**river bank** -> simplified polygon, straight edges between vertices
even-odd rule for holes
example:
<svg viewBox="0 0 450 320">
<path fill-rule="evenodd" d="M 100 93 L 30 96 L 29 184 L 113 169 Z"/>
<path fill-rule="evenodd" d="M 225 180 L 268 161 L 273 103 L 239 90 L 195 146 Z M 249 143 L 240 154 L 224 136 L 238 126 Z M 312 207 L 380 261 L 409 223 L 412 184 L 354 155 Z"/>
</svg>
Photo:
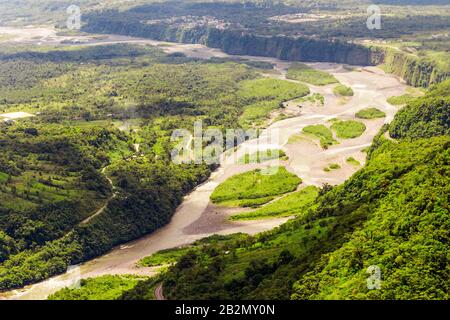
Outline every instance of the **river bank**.
<svg viewBox="0 0 450 320">
<path fill-rule="evenodd" d="M 324 106 L 305 105 L 299 111 L 299 116 L 272 123 L 257 139 L 246 142 L 231 155 L 239 157 L 246 148 L 252 148 L 277 141 L 279 147 L 285 151 L 289 158 L 285 165 L 287 169 L 302 178 L 304 186 L 311 185 L 320 186 L 324 183 L 336 185 L 342 183 L 359 169 L 347 163 L 346 158 L 353 157 L 364 165 L 365 155 L 362 151 L 369 146 L 383 124 L 391 121 L 398 109 L 386 102 L 390 96 L 402 94 L 407 87 L 397 78 L 387 74 L 375 67 L 367 67 L 347 68 L 342 65 L 327 63 L 309 63 L 312 67 L 332 73 L 341 83 L 351 87 L 355 93 L 353 97 L 343 100 L 333 94 L 333 85 L 321 87 L 310 86 L 311 92 L 324 95 Z M 11 299 L 44 299 L 50 294 L 83 278 L 93 277 L 108 274 L 133 274 L 152 275 L 156 271 L 151 268 L 138 268 L 135 263 L 142 258 L 160 250 L 185 245 L 212 234 L 227 234 L 239 232 L 254 234 L 271 229 L 285 222 L 288 218 L 233 223 L 227 220 L 220 208 L 211 208 L 209 198 L 215 187 L 233 175 L 265 166 L 265 164 L 244 165 L 240 164 L 228 164 L 225 157 L 221 165 L 211 176 L 207 182 L 199 186 L 185 198 L 168 225 L 151 234 L 116 248 L 104 255 L 74 268 L 67 273 L 28 287 L 3 294 L 3 297 Z M 314 140 L 303 140 L 292 143 L 289 138 L 300 133 L 305 126 L 313 124 L 324 124 L 335 118 L 346 119 L 355 119 L 355 112 L 369 106 L 375 106 L 387 114 L 385 119 L 371 120 L 363 120 L 367 129 L 363 135 L 355 139 L 339 140 L 339 143 L 324 151 Z M 205 59 L 213 57 L 232 57 L 218 50 L 195 44 L 176 44 L 114 35 L 97 38 L 88 35 L 81 43 L 88 45 L 96 45 L 120 43 L 148 44 L 158 46 L 168 53 L 181 52 L 190 57 Z M 258 61 L 265 61 L 274 64 L 274 71 L 264 75 L 286 80 L 286 73 L 291 63 L 272 58 L 245 56 L 231 56 Z M 67 37 L 60 37 L 47 31 L 40 39 L 34 32 L 30 44 L 67 44 Z M 342 169 L 329 172 L 323 170 L 329 163 L 339 163 Z M 287 107 L 298 108 L 298 103 L 294 100 L 285 103 Z M 23 35 L 21 40 L 26 42 L 27 38 Z M 72 44 L 80 45 L 79 41 Z"/>
</svg>

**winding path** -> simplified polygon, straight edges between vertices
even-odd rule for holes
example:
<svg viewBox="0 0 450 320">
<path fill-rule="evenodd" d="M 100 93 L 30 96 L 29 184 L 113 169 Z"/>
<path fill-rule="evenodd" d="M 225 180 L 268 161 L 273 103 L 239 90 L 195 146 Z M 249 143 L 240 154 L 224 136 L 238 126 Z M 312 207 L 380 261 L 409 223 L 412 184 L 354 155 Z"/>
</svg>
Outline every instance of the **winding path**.
<svg viewBox="0 0 450 320">
<path fill-rule="evenodd" d="M 99 209 L 93 214 L 82 221 L 80 224 L 81 225 L 87 224 L 89 222 L 94 218 L 104 212 L 110 202 L 115 198 L 116 198 L 118 193 L 115 191 L 115 187 L 113 184 L 112 180 L 105 174 L 106 168 L 107 167 L 104 167 L 101 172 L 105 177 L 109 183 L 111 187 L 113 193 L 112 194 L 107 200 L 104 206 L 103 206 Z"/>
<path fill-rule="evenodd" d="M 162 283 L 158 285 L 155 290 L 154 293 L 156 300 L 166 300 L 163 293 L 163 285 Z"/>
</svg>

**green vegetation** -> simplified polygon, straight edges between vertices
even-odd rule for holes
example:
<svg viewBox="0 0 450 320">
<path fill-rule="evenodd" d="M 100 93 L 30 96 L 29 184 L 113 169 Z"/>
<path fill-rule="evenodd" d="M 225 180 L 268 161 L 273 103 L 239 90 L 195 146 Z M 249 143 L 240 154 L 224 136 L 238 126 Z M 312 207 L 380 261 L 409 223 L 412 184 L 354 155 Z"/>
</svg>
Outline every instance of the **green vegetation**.
<svg viewBox="0 0 450 320">
<path fill-rule="evenodd" d="M 266 79 L 261 79 L 242 81 L 237 95 L 244 100 L 246 105 L 244 111 L 239 120 L 241 126 L 246 127 L 255 125 L 259 126 L 267 119 L 271 112 L 282 107 L 283 102 L 304 96 L 309 94 L 309 89 L 307 86 L 286 81 L 274 79 Z"/>
<path fill-rule="evenodd" d="M 327 168 L 326 166 L 323 170 L 326 172 L 330 172 L 332 170 L 336 170 L 341 169 L 341 166 L 339 164 L 333 163 L 334 164 L 330 164 Z"/>
<path fill-rule="evenodd" d="M 355 166 L 361 166 L 361 163 L 359 161 L 352 157 L 350 157 L 346 159 L 346 161 L 347 163 L 352 165 Z"/>
<path fill-rule="evenodd" d="M 302 132 L 320 139 L 320 144 L 322 148 L 326 149 L 330 146 L 337 143 L 337 141 L 333 139 L 333 137 L 332 133 L 330 129 L 324 125 L 310 125 L 303 128 Z"/>
<path fill-rule="evenodd" d="M 0 173 L 0 183 L 4 183 L 8 181 L 9 179 L 9 175 L 5 173 L 1 172 Z"/>
<path fill-rule="evenodd" d="M 215 62 L 190 59 L 180 55 L 165 55 L 158 49 L 147 46 L 114 45 L 110 46 L 56 48 L 44 47 L 37 51 L 21 48 L 2 47 L 0 54 L 0 112 L 27 111 L 37 115 L 10 125 L 0 125 L 0 138 L 3 152 L 0 158 L 0 238 L 0 289 L 5 290 L 36 282 L 65 271 L 67 267 L 97 256 L 117 245 L 149 233 L 166 224 L 186 193 L 206 179 L 215 167 L 204 164 L 175 165 L 171 160 L 171 151 L 176 143 L 169 140 L 173 130 L 183 128 L 191 131 L 194 120 L 203 120 L 204 126 L 220 129 L 239 128 L 239 120 L 247 106 L 267 99 L 279 102 L 309 93 L 306 87 L 284 81 L 269 81 L 257 79 L 258 75 L 250 66 L 231 62 Z M 244 205 L 257 205 L 271 200 L 275 196 L 269 196 L 239 200 Z M 89 222 L 82 222 L 105 205 L 106 209 Z M 111 180 L 116 192 L 114 199 L 107 177 Z M 279 182 L 279 188 L 283 191 L 283 182 Z"/>
<path fill-rule="evenodd" d="M 139 261 L 138 265 L 144 267 L 150 267 L 161 266 L 175 263 L 178 259 L 192 249 L 188 247 L 183 247 L 181 248 L 176 248 L 172 249 L 162 250 L 150 256 L 144 258 Z"/>
<path fill-rule="evenodd" d="M 382 50 L 384 57 L 382 64 L 383 69 L 387 72 L 392 73 L 404 79 L 410 85 L 416 87 L 423 87 L 425 88 L 443 81 L 450 75 L 450 64 L 448 63 L 450 56 L 448 52 L 449 40 L 448 34 L 440 34 L 437 38 L 433 35 L 427 35 L 423 41 L 412 43 L 407 41 L 388 45 L 378 45 L 372 49 L 376 52 Z M 411 95 L 416 96 L 410 93 L 404 96 L 392 99 L 390 103 L 397 104 L 405 104 L 411 101 Z M 412 37 L 415 40 L 421 36 Z"/>
<path fill-rule="evenodd" d="M 317 104 L 321 106 L 324 106 L 325 102 L 325 100 L 324 96 L 318 93 L 314 93 L 305 97 L 295 100 L 295 102 L 301 104 L 305 102 L 308 102 L 313 104 Z"/>
<path fill-rule="evenodd" d="M 253 0 L 245 3 L 233 2 L 219 2 L 205 6 L 193 5 L 190 0 L 179 3 L 147 3 L 138 9 L 127 10 L 127 4 L 121 4 L 119 10 L 91 11 L 87 16 L 84 31 L 96 33 L 111 33 L 146 37 L 158 40 L 205 44 L 232 54 L 269 56 L 292 61 L 313 61 L 335 62 L 359 65 L 376 65 L 384 63 L 389 71 L 402 77 L 415 86 L 425 86 L 442 81 L 448 74 L 448 37 L 449 19 L 444 0 L 433 2 L 442 5 L 427 5 L 422 1 L 371 1 L 378 4 L 382 3 L 385 16 L 382 30 L 368 30 L 366 26 L 367 12 L 367 4 L 354 0 L 339 2 L 327 0 L 295 1 L 283 1 L 274 5 Z M 201 16 L 210 16 L 226 22 L 227 27 L 223 30 L 202 24 L 200 20 Z M 322 14 L 313 13 L 311 8 L 314 8 Z M 186 22 L 185 16 L 195 17 Z M 360 39 L 366 39 L 362 45 Z M 401 3 L 414 5 L 397 5 Z"/>
<path fill-rule="evenodd" d="M 338 83 L 338 80 L 332 75 L 326 72 L 314 69 L 304 64 L 300 63 L 296 63 L 296 64 L 289 68 L 286 77 L 289 79 L 305 82 L 313 85 L 322 86 L 330 84 Z"/>
<path fill-rule="evenodd" d="M 4 112 L 22 110 L 41 113 L 39 118 L 54 122 L 71 121 L 140 118 L 148 119 L 160 116 L 168 116 L 191 127 L 192 119 L 196 116 L 213 125 L 231 128 L 237 127 L 239 117 L 247 106 L 266 99 L 281 101 L 293 97 L 301 96 L 304 88 L 294 84 L 285 86 L 283 81 L 272 86 L 263 79 L 254 83 L 245 81 L 241 84 L 242 80 L 253 79 L 258 75 L 247 66 L 233 63 L 223 63 L 219 64 L 200 62 L 180 56 L 167 56 L 157 49 L 147 46 L 114 45 L 88 48 L 71 48 L 67 51 L 53 50 L 47 52 L 30 54 L 22 52 L 0 56 L 6 63 L 1 65 L 0 88 L 0 111 Z M 258 90 L 270 90 L 268 95 L 257 99 Z M 85 93 L 80 94 L 75 88 Z"/>
<path fill-rule="evenodd" d="M 293 135 L 288 139 L 288 144 L 293 144 L 298 143 L 304 141 L 308 141 L 307 137 L 302 133 L 298 133 Z"/>
<path fill-rule="evenodd" d="M 211 196 L 213 203 L 224 205 L 241 206 L 249 206 L 247 200 L 254 204 L 254 201 L 262 200 L 258 205 L 271 201 L 275 197 L 296 190 L 297 186 L 301 183 L 301 179 L 295 175 L 290 173 L 283 167 L 273 167 L 269 173 L 259 169 L 241 174 L 233 176 L 217 187 Z"/>
<path fill-rule="evenodd" d="M 304 85 L 298 84 L 283 80 L 264 78 L 251 80 L 241 82 L 238 95 L 244 99 L 261 101 L 266 100 L 289 100 L 301 97 L 309 93 L 309 88 Z"/>
<path fill-rule="evenodd" d="M 341 85 L 337 85 L 333 90 L 334 94 L 338 96 L 350 97 L 354 95 L 352 88 L 339 84 Z"/>
<path fill-rule="evenodd" d="M 11 128 L 4 128 L 0 133 L 2 141 L 2 152 L 0 158 L 0 196 L 3 208 L 17 210 L 22 217 L 24 211 L 47 207 L 50 208 L 52 203 L 66 201 L 66 206 L 69 202 L 83 212 L 79 212 L 72 224 L 90 214 L 98 206 L 105 201 L 110 191 L 110 187 L 106 179 L 95 171 L 104 163 L 101 153 L 109 152 L 113 146 L 120 147 L 122 137 L 119 131 L 108 131 L 109 136 L 105 136 L 105 131 L 100 128 L 89 130 L 82 130 L 78 132 L 55 125 L 44 126 L 34 125 L 30 127 L 17 125 Z M 88 139 L 99 139 L 99 145 L 97 150 L 85 140 L 79 140 L 83 136 Z M 52 137 L 51 134 L 57 130 L 66 137 L 66 142 L 59 137 Z M 43 143 L 46 148 L 40 151 L 38 146 Z"/>
<path fill-rule="evenodd" d="M 282 217 L 297 216 L 305 213 L 312 208 L 315 200 L 318 195 L 318 187 L 310 186 L 299 191 L 289 194 L 278 199 L 251 212 L 235 215 L 231 217 L 231 220 L 252 220 L 269 218 Z"/>
<path fill-rule="evenodd" d="M 417 113 L 415 106 L 426 105 L 437 112 L 437 118 L 442 118 L 441 105 L 449 96 L 448 83 L 444 83 L 430 91 L 428 95 L 408 105 L 391 126 L 385 126 L 376 138 L 368 153 L 368 163 L 342 185 L 334 187 L 326 185 L 319 191 L 319 195 L 313 204 L 296 219 L 287 223 L 279 228 L 253 237 L 249 236 L 237 240 L 225 241 L 204 247 L 197 252 L 183 256 L 164 276 L 165 296 L 171 299 L 400 299 L 448 299 L 449 290 L 447 253 L 449 248 L 448 219 L 448 197 L 450 180 L 449 153 L 450 140 L 448 132 L 448 122 L 438 122 L 427 114 Z M 378 265 L 382 273 L 382 290 L 368 290 L 366 283 L 368 266 Z M 414 136 L 414 131 L 408 131 L 410 121 L 422 122 L 421 127 L 433 122 L 434 131 L 426 130 L 427 138 Z M 384 133 L 394 127 L 404 128 L 396 143 L 384 138 Z"/>
<path fill-rule="evenodd" d="M 124 292 L 133 289 L 139 282 L 144 280 L 143 277 L 131 276 L 121 275 L 123 276 L 117 276 L 107 275 L 95 278 L 82 279 L 79 288 L 65 288 L 49 296 L 47 300 L 116 300 L 121 297 Z"/>
<path fill-rule="evenodd" d="M 86 16 L 86 24 L 82 31 L 97 33 L 116 33 L 150 38 L 160 40 L 190 43 L 196 43 L 200 42 L 212 47 L 219 48 L 230 54 L 254 55 L 256 54 L 276 57 L 287 60 L 298 61 L 312 61 L 316 55 L 322 61 L 337 61 L 357 64 L 368 57 L 369 50 L 359 45 L 353 45 L 340 41 L 328 41 L 309 36 L 301 37 L 294 30 L 304 24 L 274 23 L 266 23 L 272 17 L 293 13 L 304 12 L 305 8 L 301 9 L 291 5 L 263 5 L 254 2 L 240 3 L 220 2 L 201 7 L 190 4 L 188 1 L 181 4 L 164 3 L 160 4 L 148 4 L 137 10 L 110 10 L 102 12 L 95 12 Z M 204 15 L 209 15 L 225 21 L 231 25 L 225 29 L 204 26 L 199 20 Z M 184 19 L 187 15 L 194 17 L 191 24 Z M 280 36 L 278 35 L 297 35 L 297 38 Z M 179 17 L 176 22 L 170 19 L 175 16 Z M 245 30 L 249 30 L 250 34 L 241 34 Z M 199 23 L 192 29 L 192 23 Z M 245 29 L 241 22 L 245 20 Z M 148 20 L 154 23 L 143 23 Z M 357 53 L 352 55 L 352 49 Z M 334 53 L 342 51 L 341 55 Z M 190 32 L 181 32 L 187 30 Z"/>
<path fill-rule="evenodd" d="M 368 108 L 360 110 L 356 113 L 356 117 L 360 119 L 375 119 L 382 118 L 386 117 L 386 114 L 380 110 L 376 108 Z"/>
<path fill-rule="evenodd" d="M 228 57 L 224 58 L 220 57 L 212 57 L 208 60 L 215 63 L 220 63 L 233 62 L 247 65 L 256 69 L 260 69 L 262 71 L 272 70 L 274 68 L 274 64 L 270 63 L 270 62 L 250 60 L 238 57 Z"/>
<path fill-rule="evenodd" d="M 450 80 L 447 80 L 440 85 L 432 87 L 429 92 L 423 97 L 412 102 L 407 106 L 400 110 L 389 128 L 390 135 L 394 138 L 425 138 L 437 135 L 450 135 L 450 100 L 449 96 L 450 88 Z"/>
<path fill-rule="evenodd" d="M 234 179 L 218 194 L 228 199 L 223 204 L 259 207 L 281 195 L 286 196 L 255 210 L 260 217 L 298 215 L 296 219 L 275 230 L 254 236 L 223 237 L 200 242 L 179 257 L 160 252 L 152 259 L 174 262 L 166 275 L 142 281 L 137 278 L 106 277 L 84 280 L 80 289 L 65 289 L 51 297 L 57 299 L 152 299 L 155 286 L 163 280 L 167 298 L 178 299 L 449 299 L 448 263 L 449 241 L 449 89 L 449 19 L 446 7 L 419 4 L 417 0 L 381 1 L 400 5 L 383 5 L 383 29 L 370 31 L 366 29 L 367 5 L 357 6 L 349 15 L 346 6 L 355 6 L 356 0 L 340 2 L 329 0 L 293 1 L 276 4 L 217 2 L 199 5 L 190 1 L 163 3 L 83 0 L 83 31 L 141 36 L 157 39 L 202 44 L 233 54 L 263 55 L 287 60 L 340 62 L 358 65 L 382 65 L 384 70 L 401 77 L 411 86 L 432 87 L 423 99 L 412 93 L 391 99 L 391 103 L 405 105 L 390 125 L 385 125 L 367 152 L 368 164 L 339 187 L 323 186 L 316 197 L 294 192 L 301 180 L 285 171 L 269 177 L 257 172 L 244 176 L 242 189 Z M 152 232 L 167 223 L 186 193 L 207 179 L 214 165 L 174 165 L 169 157 L 174 145 L 170 140 L 171 131 L 180 128 L 191 130 L 193 120 L 202 120 L 206 128 L 262 127 L 273 111 L 282 107 L 282 102 L 309 94 L 307 87 L 281 80 L 258 78 L 260 70 L 272 68 L 268 63 L 230 59 L 195 60 L 178 53 L 167 55 L 155 47 L 124 45 L 79 47 L 19 46 L 0 34 L 0 113 L 26 110 L 37 117 L 0 125 L 0 290 L 7 290 L 42 280 L 107 251 L 114 246 Z M 1 24 L 44 25 L 64 25 L 70 0 L 46 0 L 38 1 L 0 1 Z M 354 138 L 364 130 L 359 122 L 334 121 L 333 128 L 341 138 Z M 327 126 L 309 126 L 304 132 L 318 138 L 325 149 L 336 142 Z M 289 74 L 323 85 L 329 77 L 300 65 Z M 367 267 L 378 264 L 382 273 L 382 290 L 367 290 Z M 192 28 L 191 18 L 210 16 L 224 22 L 225 30 L 199 24 Z M 308 16 L 312 8 L 327 13 L 308 23 L 290 23 L 298 12 Z M 353 90 L 338 85 L 337 95 L 352 96 Z M 105 205 L 105 210 L 88 222 L 82 222 Z M 304 101 L 321 101 L 320 97 L 312 95 Z M 383 138 L 388 130 L 395 142 Z M 60 34 L 72 35 L 77 33 L 60 30 Z"/>
<path fill-rule="evenodd" d="M 436 138 L 428 141 L 405 142 L 394 145 L 386 142 L 373 154 L 368 166 L 342 186 L 334 188 L 319 197 L 316 209 L 277 230 L 232 245 L 231 253 L 227 256 L 221 255 L 208 263 L 201 262 L 198 255 L 186 256 L 181 259 L 188 268 L 175 267 L 170 270 L 165 282 L 165 294 L 173 299 L 189 298 L 196 299 L 212 297 L 241 299 L 252 298 L 277 299 L 321 299 L 325 298 L 394 299 L 445 299 L 448 295 L 448 283 L 445 279 L 446 271 L 441 268 L 448 245 L 440 235 L 445 232 L 447 218 L 444 196 L 448 191 L 448 173 L 442 170 L 442 157 L 448 157 L 448 138 Z M 383 273 L 383 290 L 368 290 L 366 286 L 366 268 L 371 265 L 380 265 Z M 423 196 L 431 203 L 431 212 L 420 211 Z M 420 197 L 420 201 L 410 202 L 400 195 Z M 433 269 L 432 277 L 420 276 L 429 268 Z M 394 180 L 385 179 L 395 173 L 400 174 Z M 408 279 L 404 285 L 398 285 L 404 278 Z M 219 262 L 222 268 L 213 268 Z M 414 223 L 420 219 L 420 227 Z M 440 155 L 436 159 L 429 155 Z M 428 290 L 424 291 L 424 284 Z M 293 287 L 292 282 L 297 280 Z"/>
<path fill-rule="evenodd" d="M 387 102 L 395 106 L 398 106 L 405 105 L 411 102 L 415 99 L 415 97 L 409 94 L 405 94 L 400 96 L 396 96 L 390 97 L 387 101 Z"/>
<path fill-rule="evenodd" d="M 240 125 L 246 128 L 252 126 L 262 126 L 268 118 L 272 112 L 282 107 L 278 101 L 262 101 L 257 103 L 246 106 L 242 115 L 239 121 Z"/>
<path fill-rule="evenodd" d="M 195 241 L 192 245 L 182 247 L 163 250 L 157 252 L 149 256 L 142 259 L 137 264 L 142 267 L 150 267 L 163 266 L 176 263 L 181 257 L 187 254 L 192 252 L 199 253 L 200 249 L 208 245 L 217 244 L 225 241 L 242 239 L 245 235 L 239 233 L 238 234 L 224 235 L 226 236 L 219 235 L 215 235 Z"/>
<path fill-rule="evenodd" d="M 443 210 L 444 205 L 437 199 L 431 212 L 423 211 L 420 208 L 424 196 L 429 202 L 436 193 L 442 196 L 448 181 L 432 187 L 435 178 L 444 178 L 439 171 L 440 165 L 433 161 L 421 160 L 435 152 L 439 154 L 439 158 L 449 156 L 445 146 L 447 137 L 412 143 L 402 143 L 398 152 L 394 150 L 397 146 L 384 145 L 373 154 L 367 170 L 386 165 L 386 157 L 392 157 L 388 167 L 397 166 L 404 161 L 409 164 L 413 161 L 418 161 L 407 172 L 391 182 L 386 195 L 381 196 L 380 204 L 370 211 L 361 230 L 355 230 L 348 241 L 326 257 L 323 265 L 307 273 L 293 287 L 294 292 L 292 299 L 324 299 L 336 297 L 342 298 L 379 299 L 425 299 L 446 298 L 447 286 L 441 283 L 445 273 L 440 264 L 443 258 L 442 254 L 446 245 L 438 235 L 443 229 L 445 220 L 448 216 Z M 383 290 L 370 291 L 364 286 L 366 268 L 370 265 L 379 265 L 383 273 Z M 414 227 L 414 221 L 428 221 L 426 230 Z M 430 268 L 434 270 L 435 276 L 422 278 L 423 271 Z M 407 201 L 404 197 L 422 197 L 419 201 Z M 408 279 L 402 286 L 398 286 L 404 276 Z M 317 287 L 309 287 L 313 283 L 317 283 L 318 279 L 322 280 Z M 423 177 L 424 165 L 430 171 Z M 422 177 L 421 183 L 417 185 L 417 177 Z M 387 169 L 385 173 L 390 175 L 392 169 Z M 428 291 L 423 289 L 423 284 L 427 284 Z M 422 148 L 418 155 L 416 149 Z M 421 161 L 427 161 L 426 165 Z"/>
<path fill-rule="evenodd" d="M 366 126 L 362 122 L 350 120 L 345 121 L 340 120 L 334 121 L 330 128 L 335 131 L 338 138 L 345 139 L 349 139 L 356 138 L 360 136 L 365 132 L 366 128 Z"/>
<path fill-rule="evenodd" d="M 162 281 L 164 274 L 160 274 L 151 278 L 131 275 L 109 275 L 86 279 L 82 279 L 79 287 L 75 287 L 64 288 L 60 290 L 48 297 L 49 300 L 155 300 L 154 292 L 157 287 Z M 139 264 L 144 267 L 157 266 L 161 266 L 174 263 L 179 258 L 184 255 L 200 253 L 202 249 L 213 245 L 223 251 L 227 250 L 227 246 L 221 246 L 228 241 L 238 241 L 246 237 L 246 235 L 238 233 L 229 235 L 215 235 L 198 240 L 191 245 L 187 247 L 163 250 L 141 260 Z M 207 259 L 209 257 L 203 256 Z"/>
<path fill-rule="evenodd" d="M 286 154 L 283 150 L 275 149 L 270 149 L 262 151 L 258 151 L 255 153 L 249 154 L 245 154 L 243 157 L 238 160 L 238 163 L 243 164 L 258 163 L 262 163 L 271 160 L 277 159 L 284 160 L 288 160 L 288 158 Z"/>
</svg>

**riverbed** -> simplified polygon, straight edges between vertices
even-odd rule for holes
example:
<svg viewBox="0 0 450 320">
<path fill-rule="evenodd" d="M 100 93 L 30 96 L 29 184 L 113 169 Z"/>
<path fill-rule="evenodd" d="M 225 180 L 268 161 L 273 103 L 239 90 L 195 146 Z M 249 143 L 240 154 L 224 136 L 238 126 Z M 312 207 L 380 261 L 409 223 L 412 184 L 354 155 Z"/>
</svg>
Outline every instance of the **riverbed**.
<svg viewBox="0 0 450 320">
<path fill-rule="evenodd" d="M 209 179 L 186 196 L 168 225 L 139 239 L 115 248 L 108 253 L 74 268 L 68 272 L 31 286 L 3 294 L 3 297 L 11 299 L 44 299 L 50 294 L 83 278 L 93 277 L 108 274 L 128 274 L 151 275 L 156 271 L 151 268 L 138 268 L 135 263 L 142 258 L 163 249 L 187 245 L 201 238 L 214 234 L 229 234 L 239 232 L 253 234 L 272 229 L 289 220 L 287 218 L 242 222 L 231 222 L 226 219 L 228 214 L 224 209 L 211 205 L 209 198 L 215 187 L 233 175 L 257 168 L 263 168 L 268 164 L 254 164 L 248 165 L 229 163 L 227 157 L 240 156 L 244 150 L 264 146 L 277 146 L 285 151 L 290 159 L 282 163 L 290 171 L 302 178 L 302 187 L 310 185 L 320 186 L 325 183 L 336 185 L 341 184 L 359 169 L 345 160 L 350 157 L 356 158 L 363 166 L 367 155 L 362 151 L 369 146 L 383 124 L 391 121 L 398 109 L 387 103 L 387 98 L 396 95 L 400 95 L 408 88 L 397 77 L 386 74 L 380 69 L 375 67 L 351 67 L 329 63 L 308 63 L 312 67 L 332 73 L 342 84 L 352 87 L 355 96 L 345 99 L 336 97 L 333 93 L 334 84 L 321 87 L 309 86 L 312 93 L 319 93 L 325 97 L 325 106 L 305 105 L 300 109 L 297 101 L 290 101 L 285 104 L 287 109 L 298 110 L 297 116 L 272 123 L 258 138 L 244 143 L 232 154 L 222 156 L 222 163 Z M 69 42 L 78 45 L 94 45 L 124 43 L 149 44 L 158 46 L 166 52 L 182 52 L 188 56 L 204 59 L 230 56 L 220 51 L 196 44 L 174 44 L 130 37 L 110 35 L 94 36 L 77 36 L 75 40 L 68 37 L 58 37 L 52 29 L 42 28 L 33 31 L 8 28 L 7 34 L 15 36 L 12 41 L 36 45 L 65 45 Z M 355 112 L 368 107 L 376 107 L 386 113 L 386 118 L 373 120 L 359 120 L 365 123 L 367 129 L 363 135 L 355 139 L 339 140 L 339 144 L 331 146 L 326 150 L 322 149 L 315 140 L 303 139 L 292 142 L 289 138 L 300 133 L 305 126 L 312 124 L 324 124 L 335 118 L 346 119 L 355 119 Z M 275 65 L 273 72 L 269 72 L 264 76 L 286 79 L 286 73 L 291 63 L 272 58 L 243 56 L 237 56 L 245 59 L 269 62 Z M 342 169 L 325 172 L 323 169 L 333 162 L 339 164 Z"/>
</svg>

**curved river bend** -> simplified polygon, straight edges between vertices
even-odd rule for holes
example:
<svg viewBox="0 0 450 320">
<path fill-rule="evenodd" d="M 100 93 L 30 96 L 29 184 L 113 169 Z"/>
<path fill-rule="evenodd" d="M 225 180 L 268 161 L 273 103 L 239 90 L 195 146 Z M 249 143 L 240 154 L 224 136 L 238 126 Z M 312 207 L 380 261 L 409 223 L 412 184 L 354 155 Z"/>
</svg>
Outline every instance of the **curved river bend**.
<svg viewBox="0 0 450 320">
<path fill-rule="evenodd" d="M 349 69 L 341 65 L 326 63 L 313 63 L 309 66 L 330 72 L 342 83 L 353 88 L 355 93 L 353 97 L 345 101 L 333 95 L 333 85 L 321 87 L 310 86 L 311 92 L 322 94 L 325 98 L 325 107 L 307 106 L 300 109 L 294 101 L 285 103 L 286 110 L 291 110 L 294 117 L 273 123 L 263 131 L 259 138 L 245 143 L 235 151 L 239 157 L 244 149 L 267 145 L 273 148 L 273 142 L 276 134 L 277 146 L 283 149 L 289 157 L 288 161 L 283 163 L 289 171 L 297 174 L 303 181 L 302 186 L 311 185 L 320 186 L 324 183 L 341 184 L 358 169 L 345 162 L 348 157 L 353 157 L 364 164 L 366 155 L 361 151 L 369 146 L 383 124 L 392 121 L 397 109 L 386 102 L 390 96 L 402 94 L 407 87 L 397 78 L 387 74 L 375 67 Z M 25 288 L 1 294 L 6 299 L 44 299 L 50 294 L 83 278 L 93 277 L 108 274 L 133 274 L 150 275 L 155 272 L 152 268 L 136 268 L 136 262 L 142 258 L 160 250 L 189 244 L 201 238 L 214 234 L 229 234 L 239 232 L 254 234 L 271 229 L 285 222 L 287 218 L 234 223 L 227 221 L 225 216 L 209 203 L 209 198 L 215 187 L 230 176 L 263 166 L 229 164 L 225 160 L 207 182 L 199 186 L 185 198 L 168 225 L 139 239 L 115 248 L 106 254 L 70 270 L 66 273 Z M 374 106 L 387 113 L 385 119 L 363 121 L 368 129 L 360 138 L 344 140 L 326 150 L 321 149 L 316 143 L 306 140 L 288 144 L 289 137 L 300 132 L 303 127 L 312 124 L 323 124 L 336 117 L 343 119 L 354 119 L 356 111 L 369 106 Z M 159 45 L 167 52 L 182 52 L 191 57 L 203 58 L 218 57 L 228 57 L 226 53 L 200 45 L 178 44 L 169 44 L 151 40 L 111 35 L 99 40 L 92 37 L 86 37 L 86 45 L 95 45 L 121 43 L 130 43 Z M 42 29 L 42 39 L 35 35 L 40 32 L 29 33 L 34 37 L 27 37 L 25 31 L 17 41 L 32 44 L 59 44 L 66 37 L 59 37 L 47 29 Z M 286 72 L 291 63 L 270 58 L 239 56 L 243 58 L 274 63 L 276 71 L 265 76 L 286 79 Z M 343 169 L 327 173 L 322 170 L 331 163 L 339 163 Z"/>
</svg>

